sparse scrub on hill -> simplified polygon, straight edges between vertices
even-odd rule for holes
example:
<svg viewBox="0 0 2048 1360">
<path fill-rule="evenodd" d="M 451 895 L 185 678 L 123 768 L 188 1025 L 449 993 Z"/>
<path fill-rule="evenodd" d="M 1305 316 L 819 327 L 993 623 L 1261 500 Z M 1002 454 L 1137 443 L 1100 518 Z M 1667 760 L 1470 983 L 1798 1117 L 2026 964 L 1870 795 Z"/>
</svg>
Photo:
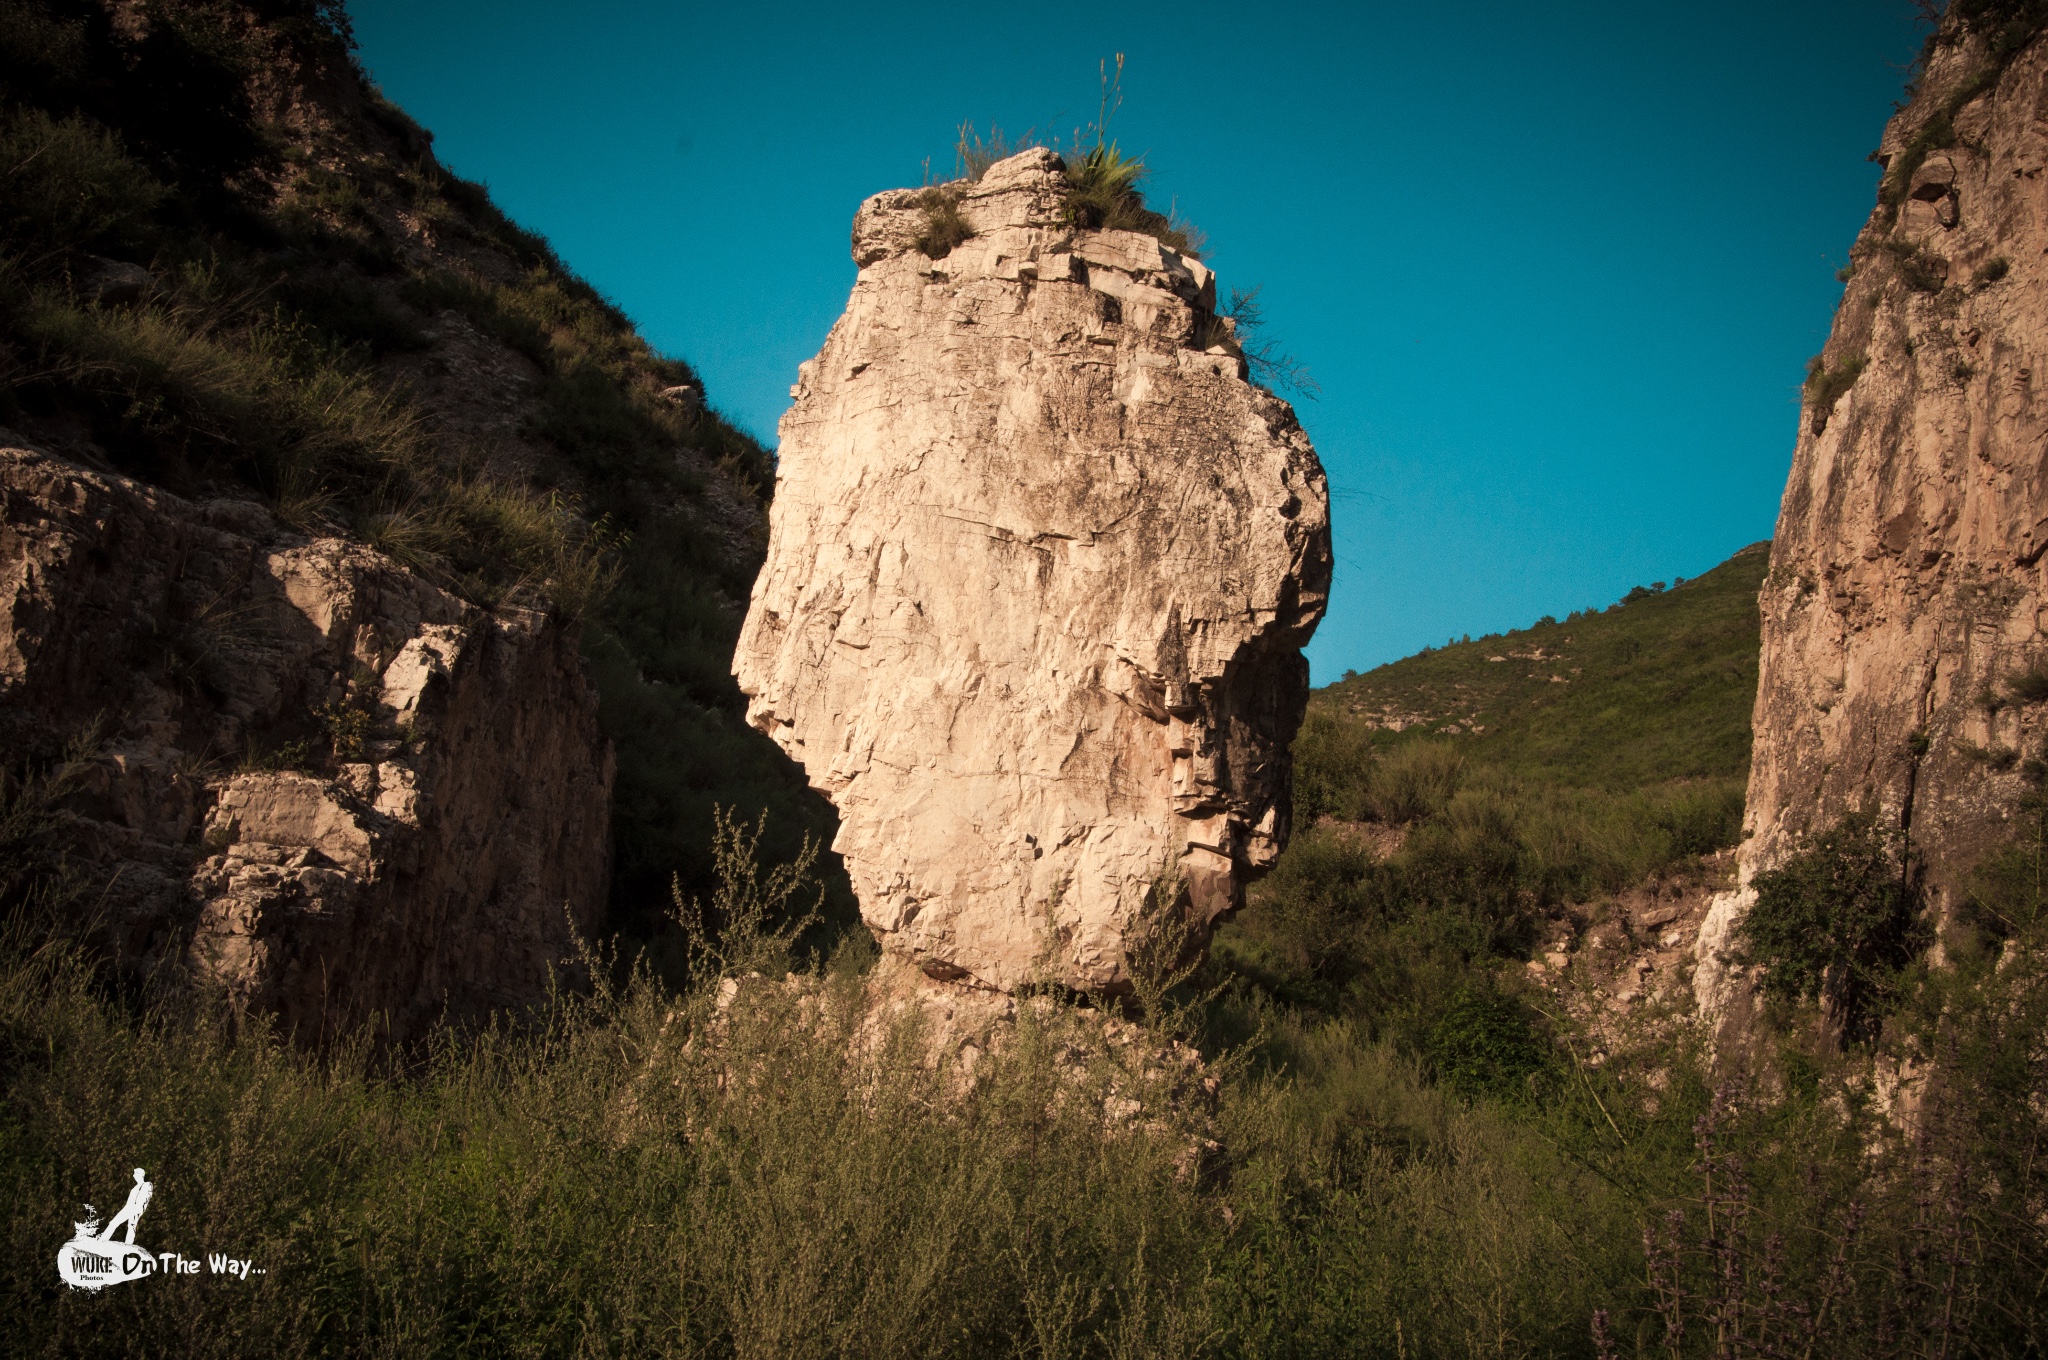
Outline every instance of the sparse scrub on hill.
<svg viewBox="0 0 2048 1360">
<path fill-rule="evenodd" d="M 1673 779 L 1716 778 L 1746 774 L 1758 657 L 1756 595 L 1768 565 L 1761 545 L 1680 586 L 1493 639 L 1436 648 L 1320 690 L 1311 698 L 1309 734 L 1332 730 L 1315 722 L 1321 714 L 1381 751 L 1440 735 L 1455 724 L 1458 747 L 1468 758 L 1532 780 L 1623 791 Z M 1406 726 L 1397 732 L 1383 718 L 1399 718 Z"/>
<path fill-rule="evenodd" d="M 1467 763 L 1445 743 L 1401 747 L 1400 752 L 1429 752 L 1437 770 L 1460 770 L 1460 783 L 1419 817 L 1397 850 L 1381 855 L 1358 832 L 1341 824 L 1301 830 L 1273 874 L 1252 887 L 1249 908 L 1219 936 L 1219 958 L 1291 1003 L 1364 1020 L 1378 1033 L 1396 1032 L 1419 1055 L 1436 1006 L 1458 990 L 1528 958 L 1541 922 L 1552 913 L 1617 893 L 1733 843 L 1740 832 L 1744 785 L 1737 779 L 1677 781 L 1622 793 L 1543 787 Z"/>
<path fill-rule="evenodd" d="M 0 420 L 28 437 L 184 494 L 255 496 L 303 532 L 350 534 L 479 605 L 548 607 L 583 620 L 621 770 L 615 802 L 617 898 L 655 927 L 672 873 L 704 892 L 714 868 L 703 830 L 716 803 L 775 808 L 767 844 L 786 857 L 809 830 L 829 839 L 830 812 L 768 741 L 745 728 L 727 664 L 761 545 L 711 502 L 764 502 L 774 482 L 770 453 L 697 401 L 673 402 L 664 391 L 702 387 L 686 364 L 654 353 L 622 314 L 472 185 L 437 164 L 425 131 L 370 88 L 352 63 L 345 12 L 324 0 L 268 0 L 254 10 L 212 0 L 151 8 L 146 40 L 123 35 L 98 4 L 53 0 L 0 7 Z M 394 370 L 470 329 L 535 370 L 519 434 L 532 458 L 506 459 L 495 441 L 463 433 Z M 301 97 L 319 106 L 302 134 L 265 101 Z M 843 879 L 835 878 L 833 910 L 850 910 Z"/>
<path fill-rule="evenodd" d="M 1492 995 L 1498 976 L 1520 969 L 1549 923 L 1659 876 L 1694 873 L 1702 859 L 1737 843 L 1741 830 L 1758 636 L 1755 599 L 1767 558 L 1751 549 L 1697 580 L 1637 589 L 1620 605 L 1419 655 L 1316 692 L 1295 746 L 1297 832 L 1272 875 L 1251 888 L 1248 908 L 1218 935 L 1218 959 L 1255 990 L 1313 1014 L 1345 1017 L 1424 1062 L 1444 1005 L 1461 992 Z M 1398 714 L 1400 732 L 1376 719 Z"/>
</svg>

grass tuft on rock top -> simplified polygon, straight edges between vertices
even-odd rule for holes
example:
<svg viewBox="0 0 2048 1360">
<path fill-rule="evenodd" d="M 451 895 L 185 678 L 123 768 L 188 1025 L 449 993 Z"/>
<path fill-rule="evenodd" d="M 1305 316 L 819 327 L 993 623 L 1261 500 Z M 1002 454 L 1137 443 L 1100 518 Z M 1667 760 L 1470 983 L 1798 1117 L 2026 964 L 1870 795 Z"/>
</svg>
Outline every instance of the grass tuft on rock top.
<svg viewBox="0 0 2048 1360">
<path fill-rule="evenodd" d="M 1148 207 L 1141 186 L 1147 171 L 1143 156 L 1127 155 L 1109 135 L 1109 128 L 1122 104 L 1121 81 L 1125 57 L 1115 54 L 1113 71 L 1109 62 L 1102 63 L 1100 105 L 1097 119 L 1084 130 L 1076 129 L 1069 140 L 1042 140 L 1034 128 L 1012 139 L 995 125 L 985 137 L 971 121 L 961 123 L 955 145 L 955 162 L 962 180 L 976 183 L 992 164 L 1034 146 L 1046 146 L 1061 155 L 1070 189 L 1063 216 L 1070 225 L 1086 229 L 1127 230 L 1149 235 L 1184 255 L 1200 259 L 1206 248 L 1203 232 L 1174 214 L 1162 214 Z M 927 189 L 925 206 L 929 225 L 917 245 L 934 259 L 945 252 L 938 247 L 966 228 L 964 222 L 955 224 L 944 199 Z"/>
</svg>

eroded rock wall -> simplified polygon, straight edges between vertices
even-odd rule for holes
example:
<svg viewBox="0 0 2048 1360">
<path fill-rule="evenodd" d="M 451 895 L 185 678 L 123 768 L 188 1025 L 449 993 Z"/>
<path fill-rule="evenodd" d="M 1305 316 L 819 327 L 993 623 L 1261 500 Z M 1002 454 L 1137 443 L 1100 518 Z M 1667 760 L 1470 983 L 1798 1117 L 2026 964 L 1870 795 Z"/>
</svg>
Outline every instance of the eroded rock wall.
<svg viewBox="0 0 2048 1360">
<path fill-rule="evenodd" d="M 2040 396 L 2048 377 L 2048 47 L 2038 40 L 2001 69 L 1983 43 L 1950 23 L 1910 104 L 1889 122 L 1880 149 L 1889 189 L 1852 249 L 1853 272 L 1806 400 L 1761 599 L 1762 655 L 1741 881 L 1783 861 L 1806 835 L 1867 804 L 1909 835 L 1937 910 L 1951 906 L 1961 877 L 1999 836 L 2022 783 L 2021 762 L 2040 753 L 2047 709 L 2013 699 L 2007 679 L 2043 657 L 2043 609 L 2048 606 L 2048 412 Z M 1711 1012 L 1739 1004 L 1746 989 L 1721 958 L 1750 899 L 1744 890 L 1718 901 L 1699 937 L 1701 1003 Z"/>
<path fill-rule="evenodd" d="M 755 724 L 788 750 L 841 812 L 838 842 L 867 922 L 887 950 L 938 978 L 1008 991 L 1037 977 L 1091 990 L 1125 984 L 1124 938 L 1162 871 L 1177 867 L 1200 927 L 1240 902 L 1245 881 L 1272 862 L 1289 835 L 1289 744 L 1307 702 L 1303 646 L 1324 609 L 1332 564 L 1323 470 L 1288 404 L 1249 383 L 1205 266 L 1135 232 L 1078 230 L 1060 221 L 1068 189 L 1060 160 L 1041 148 L 996 164 L 957 203 L 976 235 L 935 260 L 916 245 L 928 221 L 919 190 L 872 197 L 855 218 L 853 252 L 861 270 L 846 310 L 818 356 L 803 366 L 783 423 L 769 550 L 733 664 Z"/>
<path fill-rule="evenodd" d="M 0 740 L 13 760 L 56 761 L 83 733 L 96 735 L 69 780 L 73 851 L 96 887 L 89 899 L 119 956 L 134 966 L 184 961 L 305 1040 L 379 1014 L 395 1038 L 411 1038 L 441 1016 L 464 1018 L 536 1002 L 570 948 L 570 921 L 589 931 L 605 891 L 611 763 L 572 627 L 533 612 L 478 610 L 358 543 L 288 533 L 258 504 L 229 499 L 194 502 L 25 447 L 0 448 Z"/>
</svg>

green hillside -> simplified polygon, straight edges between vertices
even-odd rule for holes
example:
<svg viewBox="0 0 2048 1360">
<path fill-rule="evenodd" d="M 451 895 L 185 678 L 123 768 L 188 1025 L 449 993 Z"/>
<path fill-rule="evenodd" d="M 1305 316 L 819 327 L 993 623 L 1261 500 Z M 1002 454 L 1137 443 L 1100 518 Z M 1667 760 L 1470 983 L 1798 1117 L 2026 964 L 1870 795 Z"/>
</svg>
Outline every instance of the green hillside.
<svg viewBox="0 0 2048 1360">
<path fill-rule="evenodd" d="M 1767 544 L 1756 544 L 1695 581 L 1639 587 L 1613 606 L 1425 652 L 1317 690 L 1296 744 L 1295 838 L 1270 877 L 1254 887 L 1247 910 L 1218 936 L 1217 955 L 1252 990 L 1307 1012 L 1344 1017 L 1422 1057 L 1469 997 L 1490 995 L 1564 920 L 1653 877 L 1715 874 L 1702 860 L 1740 837 L 1758 662 L 1757 593 L 1768 564 Z"/>
<path fill-rule="evenodd" d="M 1768 566 L 1768 542 L 1745 548 L 1704 576 L 1669 587 L 1642 587 L 1611 607 L 1423 652 L 1340 681 L 1314 694 L 1310 712 L 1318 720 L 1373 727 L 1372 744 L 1379 751 L 1429 735 L 1456 735 L 1467 758 L 1536 778 L 1572 785 L 1625 790 L 1664 779 L 1742 774 L 1747 766 L 1758 660 L 1757 595 Z"/>
</svg>

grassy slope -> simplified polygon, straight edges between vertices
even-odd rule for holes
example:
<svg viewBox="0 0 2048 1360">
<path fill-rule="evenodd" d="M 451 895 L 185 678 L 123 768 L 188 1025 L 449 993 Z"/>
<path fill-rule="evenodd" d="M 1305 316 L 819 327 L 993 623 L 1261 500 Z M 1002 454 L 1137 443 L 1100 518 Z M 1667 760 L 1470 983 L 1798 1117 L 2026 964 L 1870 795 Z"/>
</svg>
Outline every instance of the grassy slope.
<svg viewBox="0 0 2048 1360">
<path fill-rule="evenodd" d="M 1674 778 L 1740 775 L 1747 769 L 1758 662 L 1757 594 L 1768 565 L 1768 544 L 1754 544 L 1695 580 L 1601 610 L 1421 653 L 1331 685 L 1313 695 L 1310 710 L 1350 725 L 1400 715 L 1414 725 L 1375 733 L 1372 745 L 1383 750 L 1427 734 L 1457 731 L 1468 759 L 1545 782 L 1620 790 Z"/>
<path fill-rule="evenodd" d="M 1270 877 L 1253 887 L 1247 909 L 1217 935 L 1216 958 L 1254 992 L 1307 1012 L 1343 1018 L 1427 1061 L 1444 1060 L 1440 1030 L 1466 1023 L 1458 1017 L 1515 1015 L 1488 998 L 1516 991 L 1519 966 L 1562 916 L 1734 844 L 1740 830 L 1760 636 L 1755 602 L 1768 554 L 1757 544 L 1695 581 L 1533 628 L 1429 650 L 1317 691 L 1296 746 L 1296 836 Z M 1379 823 L 1378 834 L 1359 836 L 1358 823 Z"/>
</svg>

